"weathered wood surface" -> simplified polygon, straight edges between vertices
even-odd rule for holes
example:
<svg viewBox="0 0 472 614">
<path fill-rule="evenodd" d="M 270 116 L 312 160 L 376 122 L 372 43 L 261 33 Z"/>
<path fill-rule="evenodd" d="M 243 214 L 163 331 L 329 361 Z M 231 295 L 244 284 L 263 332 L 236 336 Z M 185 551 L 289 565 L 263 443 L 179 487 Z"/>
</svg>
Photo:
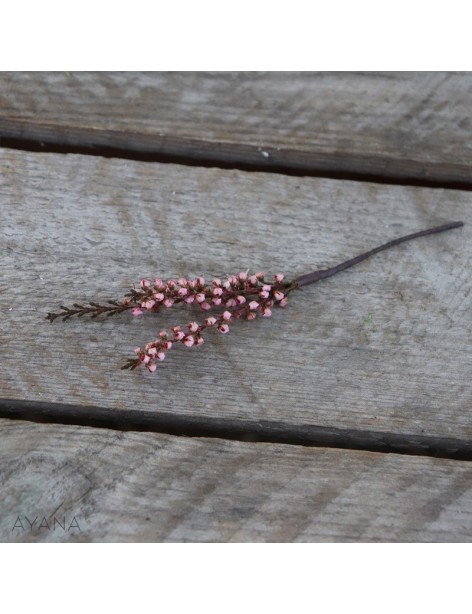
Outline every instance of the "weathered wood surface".
<svg viewBox="0 0 472 614">
<path fill-rule="evenodd" d="M 470 344 L 471 194 L 466 192 L 386 186 L 352 182 L 142 163 L 74 155 L 34 154 L 2 150 L 0 186 L 1 287 L 0 302 L 1 367 L 0 398 L 84 405 L 213 419 L 275 422 L 285 428 L 312 426 L 394 434 L 414 438 L 422 435 L 471 441 L 471 348 Z M 176 348 L 155 374 L 118 370 L 134 347 L 154 338 L 157 329 L 191 320 L 190 312 L 173 309 L 159 317 L 128 317 L 48 323 L 44 316 L 61 304 L 119 297 L 142 276 L 221 275 L 251 269 L 292 276 L 335 263 L 397 236 L 457 218 L 467 223 L 464 228 L 413 242 L 376 257 L 329 280 L 294 294 L 288 307 L 256 322 L 236 324 L 229 335 L 210 334 L 202 348 Z"/>
<path fill-rule="evenodd" d="M 316 541 L 409 541 L 472 542 L 472 465 L 465 462 L 354 451 L 178 437 L 152 433 L 119 433 L 109 430 L 74 426 L 42 425 L 0 420 L 0 476 L 2 487 L 0 502 L 0 541 L 179 541 L 271 542 Z"/>
<path fill-rule="evenodd" d="M 420 179 L 438 182 L 470 182 L 472 163 L 471 73 L 373 73 L 58 73 L 0 73 L 0 137 L 32 140 L 70 146 L 112 147 L 130 151 L 271 167 L 292 167 L 315 173 L 351 173 L 400 179 Z"/>
</svg>

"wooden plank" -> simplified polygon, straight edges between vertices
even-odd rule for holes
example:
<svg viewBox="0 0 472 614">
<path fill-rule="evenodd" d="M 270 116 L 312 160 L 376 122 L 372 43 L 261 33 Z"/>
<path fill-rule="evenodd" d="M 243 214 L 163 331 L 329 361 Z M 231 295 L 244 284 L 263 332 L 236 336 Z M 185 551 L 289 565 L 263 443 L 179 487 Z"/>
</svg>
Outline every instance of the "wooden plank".
<svg viewBox="0 0 472 614">
<path fill-rule="evenodd" d="M 76 147 L 112 147 L 130 152 L 173 156 L 233 164 L 248 164 L 271 168 L 293 168 L 312 173 L 349 173 L 409 180 L 470 183 L 472 164 L 472 123 L 470 115 L 470 101 L 472 94 L 472 74 L 444 72 L 373 73 L 74 73 L 1 73 L 0 78 L 0 136 L 4 139 L 23 139 Z"/>
<path fill-rule="evenodd" d="M 424 435 L 470 442 L 471 352 L 468 333 L 471 329 L 470 292 L 471 245 L 470 194 L 465 192 L 401 187 L 154 164 L 91 157 L 25 153 L 3 150 L 0 217 L 1 255 L 0 331 L 1 353 L 0 398 L 79 405 L 213 419 L 275 422 L 280 428 L 323 427 L 401 435 L 413 439 Z M 135 347 L 153 339 L 159 329 L 200 317 L 200 311 L 170 309 L 156 317 L 134 318 L 125 314 L 111 319 L 47 323 L 45 315 L 63 303 L 118 298 L 141 276 L 225 275 L 247 269 L 286 273 L 290 277 L 342 261 L 386 240 L 452 219 L 463 219 L 466 227 L 400 246 L 322 283 L 296 292 L 286 310 L 276 309 L 272 317 L 237 323 L 228 336 L 209 330 L 205 346 L 188 349 L 178 346 L 154 374 L 118 370 Z"/>
<path fill-rule="evenodd" d="M 186 438 L 150 433 L 124 433 L 76 426 L 38 425 L 1 420 L 0 472 L 2 485 L 0 504 L 0 541 L 105 541 L 172 542 L 193 541 L 228 542 L 401 541 L 472 542 L 472 465 L 460 461 L 290 446 Z"/>
</svg>

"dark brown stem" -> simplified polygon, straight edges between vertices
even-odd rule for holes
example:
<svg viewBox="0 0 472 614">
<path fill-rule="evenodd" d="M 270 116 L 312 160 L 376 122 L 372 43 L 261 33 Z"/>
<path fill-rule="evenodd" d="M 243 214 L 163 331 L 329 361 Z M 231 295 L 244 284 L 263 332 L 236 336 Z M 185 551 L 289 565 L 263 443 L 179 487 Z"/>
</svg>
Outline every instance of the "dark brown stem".
<svg viewBox="0 0 472 614">
<path fill-rule="evenodd" d="M 74 304 L 74 310 L 65 306 L 61 306 L 62 311 L 58 313 L 48 313 L 47 318 L 51 323 L 57 318 L 62 318 L 63 322 L 74 316 L 81 317 L 85 315 L 89 315 L 93 318 L 105 314 L 111 316 L 136 307 L 136 304 L 131 303 L 127 304 L 114 301 L 109 301 L 110 306 L 91 302 L 89 306 Z"/>
<path fill-rule="evenodd" d="M 393 240 L 362 254 L 330 268 L 316 271 L 303 275 L 295 279 L 294 284 L 294 288 L 299 287 L 306 286 L 335 275 L 341 271 L 351 267 L 376 254 L 407 241 L 432 234 L 464 226 L 463 222 L 452 222 L 447 224 L 421 231 Z"/>
</svg>

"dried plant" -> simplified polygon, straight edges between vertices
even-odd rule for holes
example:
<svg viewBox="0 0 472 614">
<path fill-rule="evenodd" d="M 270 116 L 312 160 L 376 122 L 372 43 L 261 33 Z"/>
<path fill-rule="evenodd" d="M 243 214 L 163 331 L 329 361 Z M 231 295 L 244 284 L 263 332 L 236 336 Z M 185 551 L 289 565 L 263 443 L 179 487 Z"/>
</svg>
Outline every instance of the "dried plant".
<svg viewBox="0 0 472 614">
<path fill-rule="evenodd" d="M 52 322 L 60 317 L 64 321 L 74 316 L 81 317 L 87 314 L 93 318 L 102 315 L 112 316 L 129 310 L 135 316 L 139 316 L 146 312 L 157 314 L 162 308 L 168 309 L 177 305 L 197 305 L 204 313 L 214 309 L 215 315 L 208 315 L 202 323 L 193 321 L 186 325 L 185 330 L 178 326 L 173 326 L 168 331 L 162 330 L 156 339 L 148 343 L 142 348 L 135 348 L 135 357 L 129 359 L 122 368 L 132 370 L 141 365 L 145 366 L 149 372 L 155 372 L 158 363 L 164 360 L 168 351 L 172 349 L 175 343 L 180 342 L 186 347 L 198 346 L 204 343 L 203 333 L 209 328 L 215 328 L 222 334 L 228 333 L 233 322 L 238 319 L 253 320 L 258 316 L 271 317 L 273 307 L 286 307 L 289 295 L 292 291 L 330 277 L 363 261 L 373 255 L 402 243 L 413 239 L 463 226 L 463 222 L 452 222 L 447 224 L 411 234 L 391 241 L 331 268 L 319 270 L 300 276 L 291 281 L 285 281 L 284 275 L 278 272 L 270 282 L 262 272 L 250 275 L 244 272 L 230 276 L 225 280 L 216 278 L 207 284 L 202 276 L 195 279 L 180 278 L 164 281 L 158 278 L 153 280 L 141 279 L 138 288 L 134 287 L 124 297 L 121 301 L 110 300 L 104 305 L 92 301 L 88 305 L 74 304 L 72 308 L 61 306 L 59 313 L 49 313 L 46 318 Z"/>
</svg>

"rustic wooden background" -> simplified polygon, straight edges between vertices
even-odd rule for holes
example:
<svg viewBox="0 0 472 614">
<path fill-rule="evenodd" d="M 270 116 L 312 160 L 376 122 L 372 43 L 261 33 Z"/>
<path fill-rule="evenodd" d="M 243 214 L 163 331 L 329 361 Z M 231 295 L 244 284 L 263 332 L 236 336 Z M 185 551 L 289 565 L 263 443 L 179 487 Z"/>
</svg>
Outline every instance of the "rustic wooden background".
<svg viewBox="0 0 472 614">
<path fill-rule="evenodd" d="M 471 350 L 471 116 L 472 75 L 452 73 L 236 73 L 210 74 L 4 73 L 0 75 L 0 238 L 1 285 L 0 470 L 2 487 L 0 537 L 4 541 L 472 541 Z M 156 317 L 46 322 L 46 313 L 77 301 L 119 298 L 143 276 L 224 275 L 248 269 L 294 276 L 337 263 L 395 237 L 452 220 L 463 220 L 465 227 L 403 245 L 321 283 L 293 294 L 288 307 L 269 318 L 235 325 L 227 336 L 209 334 L 202 348 L 175 348 L 154 374 L 118 370 L 134 347 L 152 339 L 159 328 L 191 320 L 191 314 L 176 308 Z"/>
</svg>

